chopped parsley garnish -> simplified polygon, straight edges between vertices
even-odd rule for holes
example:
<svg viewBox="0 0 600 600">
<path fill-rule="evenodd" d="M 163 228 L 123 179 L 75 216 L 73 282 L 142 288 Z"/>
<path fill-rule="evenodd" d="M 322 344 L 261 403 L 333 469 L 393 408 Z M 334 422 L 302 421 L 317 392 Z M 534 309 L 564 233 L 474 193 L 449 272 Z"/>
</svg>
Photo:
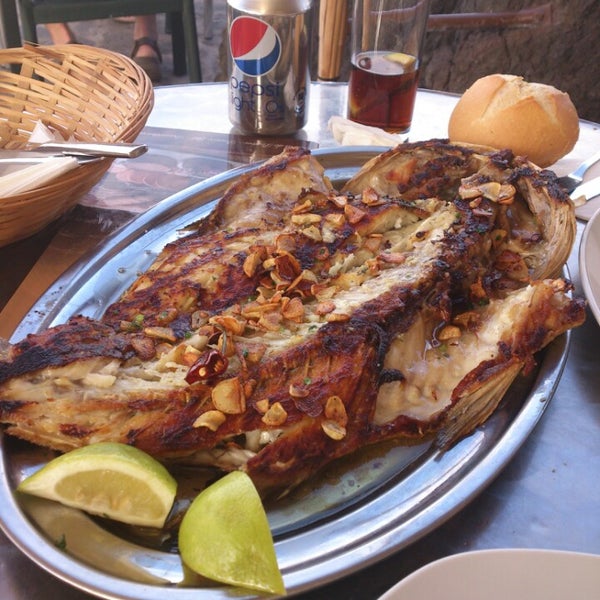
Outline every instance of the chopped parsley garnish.
<svg viewBox="0 0 600 600">
<path fill-rule="evenodd" d="M 136 314 L 132 320 L 132 325 L 135 327 L 141 328 L 143 324 L 144 319 L 144 315 L 142 314 Z"/>
</svg>

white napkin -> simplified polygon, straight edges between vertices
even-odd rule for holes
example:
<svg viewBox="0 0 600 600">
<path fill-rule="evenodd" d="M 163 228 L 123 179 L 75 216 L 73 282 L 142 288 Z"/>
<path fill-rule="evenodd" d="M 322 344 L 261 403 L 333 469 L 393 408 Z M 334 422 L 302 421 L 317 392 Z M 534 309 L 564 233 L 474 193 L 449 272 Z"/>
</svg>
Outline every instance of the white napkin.
<svg viewBox="0 0 600 600">
<path fill-rule="evenodd" d="M 379 128 L 363 125 L 349 120 L 340 116 L 332 116 L 328 123 L 329 128 L 337 142 L 342 145 L 363 145 L 393 147 L 405 141 L 405 137 L 399 134 L 391 134 Z"/>
<path fill-rule="evenodd" d="M 37 188 L 41 187 L 66 172 L 78 166 L 78 162 L 76 158 L 67 156 L 61 157 L 50 156 L 40 162 L 0 177 L 0 199 L 10 197 Z"/>
<path fill-rule="evenodd" d="M 71 136 L 69 140 L 65 140 L 60 133 L 51 129 L 42 122 L 38 120 L 34 126 L 29 136 L 29 144 L 40 144 L 48 142 L 56 142 L 75 141 L 75 139 Z"/>
<path fill-rule="evenodd" d="M 77 158 L 70 157 L 58 157 L 50 156 L 39 163 L 19 168 L 9 167 L 6 174 L 0 176 L 0 198 L 7 198 L 45 185 L 53 179 L 78 166 Z M 41 122 L 37 121 L 31 133 L 28 141 L 32 144 L 41 144 L 47 142 L 61 142 L 65 141 L 59 133 L 53 131 Z"/>
</svg>

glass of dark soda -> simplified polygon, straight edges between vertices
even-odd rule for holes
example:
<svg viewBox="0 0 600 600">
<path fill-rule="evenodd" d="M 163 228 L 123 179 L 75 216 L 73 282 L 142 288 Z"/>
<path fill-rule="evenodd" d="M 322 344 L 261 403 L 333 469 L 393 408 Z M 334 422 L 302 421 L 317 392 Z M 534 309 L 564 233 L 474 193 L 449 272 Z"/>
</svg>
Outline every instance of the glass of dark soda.
<svg viewBox="0 0 600 600">
<path fill-rule="evenodd" d="M 348 97 L 348 118 L 359 123 L 384 129 L 390 132 L 407 134 L 410 129 L 418 84 L 421 53 L 429 15 L 429 0 L 355 0 L 352 18 L 351 53 L 351 67 Z"/>
</svg>

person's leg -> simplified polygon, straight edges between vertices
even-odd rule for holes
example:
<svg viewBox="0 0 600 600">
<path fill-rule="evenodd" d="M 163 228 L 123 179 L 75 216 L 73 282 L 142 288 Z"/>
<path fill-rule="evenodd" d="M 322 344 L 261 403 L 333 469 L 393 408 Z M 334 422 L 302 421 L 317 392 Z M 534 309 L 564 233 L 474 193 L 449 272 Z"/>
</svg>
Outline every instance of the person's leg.
<svg viewBox="0 0 600 600">
<path fill-rule="evenodd" d="M 160 63 L 162 59 L 157 43 L 158 35 L 156 17 L 155 15 L 141 15 L 135 17 L 133 37 L 134 37 L 134 48 L 132 52 L 132 57 L 146 72 L 153 82 L 158 82 L 161 78 Z"/>
<path fill-rule="evenodd" d="M 73 33 L 69 27 L 67 23 L 46 23 L 46 28 L 52 40 L 53 44 L 63 44 L 76 43 L 75 37 Z"/>
<path fill-rule="evenodd" d="M 133 37 L 134 37 L 134 41 L 147 38 L 155 42 L 158 38 L 156 16 L 154 15 L 142 15 L 135 17 Z M 158 54 L 151 44 L 140 44 L 136 56 L 151 56 L 158 57 Z"/>
</svg>

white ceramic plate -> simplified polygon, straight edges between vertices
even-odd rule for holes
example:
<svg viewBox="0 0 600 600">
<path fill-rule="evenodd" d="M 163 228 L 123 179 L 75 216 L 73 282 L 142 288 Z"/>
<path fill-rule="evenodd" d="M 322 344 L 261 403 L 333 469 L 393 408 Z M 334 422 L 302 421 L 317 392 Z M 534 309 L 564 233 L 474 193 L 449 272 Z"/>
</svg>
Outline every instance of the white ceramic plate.
<svg viewBox="0 0 600 600">
<path fill-rule="evenodd" d="M 597 321 L 600 325 L 600 210 L 597 210 L 589 221 L 585 228 L 583 235 L 579 253 L 580 273 L 583 288 L 590 307 Z"/>
<path fill-rule="evenodd" d="M 451 556 L 429 564 L 404 579 L 382 596 L 379 600 L 425 600 L 439 598 L 447 600 L 597 600 L 600 596 L 600 555 L 548 550 L 526 549 L 497 549 L 463 553 Z"/>
<path fill-rule="evenodd" d="M 588 187 L 587 193 L 583 190 L 587 198 L 585 202 L 576 207 L 575 213 L 578 219 L 584 221 L 589 221 L 594 214 L 600 209 L 600 192 L 595 184 L 592 192 Z M 592 178 L 586 179 L 586 183 L 592 180 Z M 570 197 L 576 198 L 575 192 Z"/>
</svg>

